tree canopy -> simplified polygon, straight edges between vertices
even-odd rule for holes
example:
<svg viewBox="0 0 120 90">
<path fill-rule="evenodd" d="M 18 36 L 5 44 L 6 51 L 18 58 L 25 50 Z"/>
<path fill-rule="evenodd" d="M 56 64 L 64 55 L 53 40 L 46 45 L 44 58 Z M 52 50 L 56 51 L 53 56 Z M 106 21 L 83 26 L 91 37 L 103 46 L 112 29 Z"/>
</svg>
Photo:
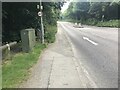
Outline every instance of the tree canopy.
<svg viewBox="0 0 120 90">
<path fill-rule="evenodd" d="M 37 5 L 39 5 L 39 2 L 3 2 L 2 7 L 2 15 L 3 13 L 2 20 L 2 28 L 3 26 L 2 35 L 2 42 L 3 42 L 19 41 L 20 39 L 20 32 L 22 29 L 31 28 L 40 28 L 40 17 L 38 15 L 39 10 L 37 9 Z M 61 2 L 42 2 L 43 8 L 43 18 L 44 26 L 45 28 L 47 24 L 55 25 L 57 20 L 58 20 L 61 8 L 61 6 L 64 4 Z"/>
<path fill-rule="evenodd" d="M 65 18 L 77 20 L 82 20 L 80 21 L 85 20 L 91 18 L 93 18 L 101 21 L 103 19 L 105 20 L 109 20 L 120 19 L 120 16 L 118 16 L 119 13 L 118 8 L 120 8 L 120 1 L 118 2 L 71 2 L 68 8 L 63 15 L 64 15 Z"/>
</svg>

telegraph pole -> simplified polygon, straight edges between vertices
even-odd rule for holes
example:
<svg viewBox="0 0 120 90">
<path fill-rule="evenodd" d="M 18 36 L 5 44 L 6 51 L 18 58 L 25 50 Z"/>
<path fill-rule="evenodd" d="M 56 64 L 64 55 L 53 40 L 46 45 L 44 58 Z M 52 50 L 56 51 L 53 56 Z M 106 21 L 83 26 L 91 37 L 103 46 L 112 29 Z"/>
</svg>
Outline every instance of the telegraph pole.
<svg viewBox="0 0 120 90">
<path fill-rule="evenodd" d="M 38 6 L 37 4 L 37 8 L 41 9 L 40 10 L 38 13 L 38 17 L 39 15 L 41 19 L 41 26 L 42 38 L 42 44 L 44 44 L 44 32 L 43 19 L 43 11 L 42 13 L 43 8 L 41 0 L 40 1 L 40 5 Z"/>
</svg>

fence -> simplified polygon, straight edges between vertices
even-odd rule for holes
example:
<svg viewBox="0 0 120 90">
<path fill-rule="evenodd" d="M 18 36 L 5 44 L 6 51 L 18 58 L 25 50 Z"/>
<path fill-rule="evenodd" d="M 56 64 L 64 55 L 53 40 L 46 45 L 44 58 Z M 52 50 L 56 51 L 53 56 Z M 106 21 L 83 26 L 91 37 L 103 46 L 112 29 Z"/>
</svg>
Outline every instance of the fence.
<svg viewBox="0 0 120 90">
<path fill-rule="evenodd" d="M 0 47 L 0 50 L 2 54 L 2 59 L 6 59 L 5 58 L 10 56 L 11 48 L 17 44 L 17 42 L 12 42 L 10 43 Z"/>
</svg>

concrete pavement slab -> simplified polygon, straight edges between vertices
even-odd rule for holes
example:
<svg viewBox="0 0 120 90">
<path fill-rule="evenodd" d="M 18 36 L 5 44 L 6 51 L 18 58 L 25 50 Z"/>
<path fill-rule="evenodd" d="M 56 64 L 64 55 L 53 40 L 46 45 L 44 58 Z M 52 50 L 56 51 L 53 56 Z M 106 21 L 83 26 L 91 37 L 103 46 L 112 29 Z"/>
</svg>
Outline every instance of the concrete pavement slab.
<svg viewBox="0 0 120 90">
<path fill-rule="evenodd" d="M 75 63 L 73 57 L 74 59 L 74 54 L 73 54 L 71 46 L 66 37 L 65 33 L 62 31 L 61 30 L 60 26 L 59 28 L 56 37 L 56 42 L 46 49 L 40 58 L 37 64 L 33 67 L 31 71 L 31 75 L 29 79 L 20 87 L 25 88 L 83 88 L 83 86 L 78 73 Z"/>
</svg>

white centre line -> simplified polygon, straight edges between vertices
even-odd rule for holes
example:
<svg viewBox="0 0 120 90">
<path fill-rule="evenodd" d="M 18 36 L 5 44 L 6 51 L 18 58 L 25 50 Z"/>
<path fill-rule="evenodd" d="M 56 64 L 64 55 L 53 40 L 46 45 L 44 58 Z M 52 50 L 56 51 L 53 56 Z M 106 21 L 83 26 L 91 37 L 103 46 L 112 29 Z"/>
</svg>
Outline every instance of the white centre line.
<svg viewBox="0 0 120 90">
<path fill-rule="evenodd" d="M 83 39 L 88 41 L 94 45 L 98 45 L 98 43 L 96 43 L 88 38 L 87 37 L 83 37 Z"/>
</svg>

